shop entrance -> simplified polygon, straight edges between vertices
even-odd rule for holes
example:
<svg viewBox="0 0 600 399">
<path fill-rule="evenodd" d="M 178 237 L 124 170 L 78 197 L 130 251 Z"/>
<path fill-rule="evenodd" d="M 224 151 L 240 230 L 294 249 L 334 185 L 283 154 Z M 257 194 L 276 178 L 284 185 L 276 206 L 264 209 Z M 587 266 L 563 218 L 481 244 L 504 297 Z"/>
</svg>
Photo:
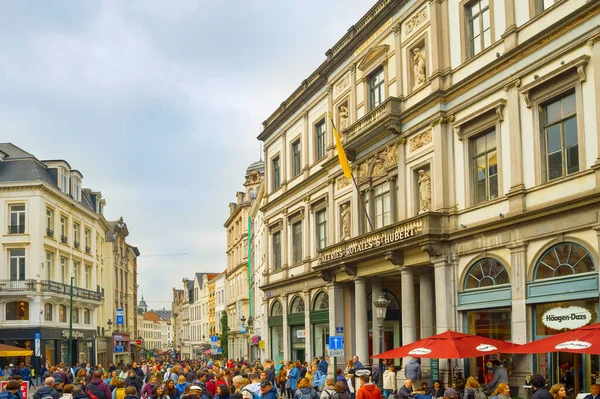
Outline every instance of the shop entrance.
<svg viewBox="0 0 600 399">
<path fill-rule="evenodd" d="M 599 362 L 600 356 L 585 355 L 559 352 L 560 353 L 538 354 L 538 370 L 541 375 L 548 375 L 549 385 L 560 383 L 566 385 L 568 396 L 575 397 L 581 392 L 589 392 L 591 385 L 596 383 L 599 367 Z"/>
</svg>

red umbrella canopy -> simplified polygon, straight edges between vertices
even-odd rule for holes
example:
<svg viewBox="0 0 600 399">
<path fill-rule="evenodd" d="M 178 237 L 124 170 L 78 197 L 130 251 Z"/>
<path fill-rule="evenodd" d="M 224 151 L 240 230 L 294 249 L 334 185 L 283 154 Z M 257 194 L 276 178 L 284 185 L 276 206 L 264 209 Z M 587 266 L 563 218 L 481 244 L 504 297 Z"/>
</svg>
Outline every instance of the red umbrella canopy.
<svg viewBox="0 0 600 399">
<path fill-rule="evenodd" d="M 448 359 L 469 358 L 481 356 L 492 353 L 504 352 L 508 349 L 518 345 L 503 341 L 474 335 L 460 333 L 449 330 L 448 331 L 415 342 L 380 354 L 372 357 L 384 359 L 401 358 L 411 356 L 426 358 L 437 358 Z"/>
<path fill-rule="evenodd" d="M 600 354 L 600 323 L 593 324 L 538 340 L 507 350 L 506 353 L 532 354 L 536 353 L 559 352 L 565 352 L 591 354 Z"/>
</svg>

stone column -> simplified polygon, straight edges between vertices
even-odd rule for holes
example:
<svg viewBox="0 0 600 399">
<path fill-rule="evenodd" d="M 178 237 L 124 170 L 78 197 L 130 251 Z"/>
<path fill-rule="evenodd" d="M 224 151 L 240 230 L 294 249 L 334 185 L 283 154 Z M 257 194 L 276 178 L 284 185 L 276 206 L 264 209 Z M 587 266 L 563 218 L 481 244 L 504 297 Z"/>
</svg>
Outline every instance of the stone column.
<svg viewBox="0 0 600 399">
<path fill-rule="evenodd" d="M 587 42 L 592 49 L 592 63 L 597 66 L 600 59 L 600 34 L 597 34 Z M 591 167 L 595 170 L 596 180 L 596 187 L 600 187 L 600 138 L 597 138 L 597 158 L 594 165 Z M 600 96 L 600 68 L 595 67 L 593 68 L 594 82 L 594 90 L 596 99 Z M 600 130 L 600 101 L 595 101 L 596 131 Z"/>
<path fill-rule="evenodd" d="M 397 157 L 398 161 L 397 168 L 398 173 L 397 176 L 397 184 L 398 188 L 397 193 L 397 203 L 398 221 L 402 221 L 408 217 L 407 210 L 407 195 L 410 191 L 406 179 L 406 162 L 405 157 L 406 139 L 402 137 L 397 147 Z"/>
<path fill-rule="evenodd" d="M 308 110 L 303 115 L 304 123 L 304 127 L 303 131 L 301 144 L 302 158 L 303 163 L 302 167 L 304 172 L 304 179 L 308 178 L 309 160 L 309 147 L 310 149 L 309 142 L 309 125 Z"/>
<path fill-rule="evenodd" d="M 357 103 L 356 99 L 357 93 L 356 88 L 357 84 L 356 77 L 356 64 L 352 64 L 349 68 L 351 93 L 349 101 L 349 121 L 348 126 L 357 121 Z"/>
<path fill-rule="evenodd" d="M 522 137 L 520 119 L 520 102 L 518 88 L 520 85 L 520 79 L 516 79 L 503 88 L 507 93 L 507 99 L 506 110 L 504 114 L 508 119 L 509 145 L 510 150 L 509 154 L 510 158 L 510 180 L 511 178 L 510 188 L 507 194 L 509 201 L 509 211 L 512 213 L 522 213 L 525 209 L 525 188 L 523 180 L 523 160 Z M 512 2 L 512 0 L 507 0 L 507 2 Z"/>
<path fill-rule="evenodd" d="M 434 306 L 434 302 L 433 281 L 431 271 L 421 271 L 420 274 L 419 293 L 420 299 L 420 324 L 421 328 L 420 335 L 421 339 L 435 335 L 434 330 L 435 321 L 434 320 L 435 315 Z M 424 376 L 430 376 L 430 359 L 422 359 L 422 370 Z"/>
<path fill-rule="evenodd" d="M 288 315 L 288 299 L 286 296 L 282 296 L 281 299 L 283 314 L 283 328 L 282 326 L 283 334 L 283 347 L 284 359 L 290 358 L 291 352 L 290 338 L 290 334 L 287 315 Z"/>
<path fill-rule="evenodd" d="M 434 161 L 430 168 L 432 207 L 432 211 L 444 211 L 452 208 L 456 205 L 452 201 L 453 178 L 450 159 L 452 154 L 447 132 L 445 118 L 441 117 L 431 123 L 432 134 L 434 142 Z"/>
<path fill-rule="evenodd" d="M 358 277 L 354 280 L 355 290 L 355 318 L 356 340 L 356 349 L 355 354 L 363 364 L 368 364 L 369 360 L 368 355 L 368 341 L 367 308 L 367 296 L 366 283 L 363 278 Z M 350 354 L 346 354 L 346 357 L 350 358 Z"/>
<path fill-rule="evenodd" d="M 335 150 L 335 140 L 333 130 L 333 125 L 331 120 L 327 115 L 326 119 L 327 133 L 326 132 L 327 144 L 327 153 L 330 158 L 335 155 L 334 148 Z M 333 85 L 328 84 L 326 90 L 327 94 L 328 108 L 328 115 L 333 115 Z"/>
<path fill-rule="evenodd" d="M 402 322 L 402 346 L 416 341 L 416 311 L 414 281 L 413 269 L 409 267 L 403 267 L 400 272 L 401 276 L 401 300 Z M 403 367 L 409 359 L 405 357 Z"/>
<path fill-rule="evenodd" d="M 507 245 L 510 251 L 511 263 L 511 273 L 510 280 L 511 284 L 512 306 L 512 314 L 511 318 L 512 328 L 512 342 L 522 344 L 529 342 L 531 337 L 531 333 L 527 321 L 526 289 L 527 273 L 527 243 L 523 241 L 519 241 Z M 511 375 L 511 381 L 512 385 L 523 385 L 519 382 L 524 381 L 525 376 L 532 374 L 532 355 L 514 355 L 513 373 Z M 526 393 L 521 392 L 522 388 L 520 388 L 520 396 Z"/>
<path fill-rule="evenodd" d="M 286 190 L 288 178 L 288 167 L 287 156 L 288 146 L 287 141 L 286 132 L 284 131 L 281 137 L 281 141 L 280 164 L 280 173 L 281 175 L 280 180 L 283 191 L 285 192 Z"/>
<path fill-rule="evenodd" d="M 517 31 L 515 9 L 515 0 L 505 0 L 505 19 L 506 29 L 502 36 L 504 40 L 505 46 L 505 53 L 511 50 L 517 46 Z"/>
<path fill-rule="evenodd" d="M 376 305 L 375 307 L 374 303 L 377 299 L 382 291 L 382 284 L 380 279 L 373 279 L 372 282 L 371 300 L 372 316 L 372 346 L 374 355 L 382 352 L 380 345 L 379 324 L 376 316 L 377 314 Z"/>
<path fill-rule="evenodd" d="M 395 43 L 395 53 L 394 58 L 396 73 L 396 83 L 395 81 L 396 89 L 396 93 L 397 97 L 402 98 L 404 96 L 402 83 L 403 83 L 402 55 L 401 29 L 401 23 L 397 23 L 397 25 L 393 28 Z"/>
<path fill-rule="evenodd" d="M 305 357 L 306 355 L 305 361 L 308 361 L 310 363 L 313 358 L 312 343 L 312 331 L 310 317 L 311 302 L 311 298 L 310 291 L 306 290 L 308 291 L 304 291 L 305 313 L 304 311 L 305 317 Z"/>
<path fill-rule="evenodd" d="M 343 288 L 341 284 L 330 282 L 327 285 L 329 300 L 329 312 L 330 316 L 329 321 L 329 335 L 340 335 L 345 336 L 345 333 L 340 334 L 336 333 L 336 327 L 344 327 L 344 307 Z M 328 362 L 328 377 L 335 377 L 334 359 L 332 357 Z M 343 364 L 344 358 L 337 359 L 338 367 Z"/>
</svg>

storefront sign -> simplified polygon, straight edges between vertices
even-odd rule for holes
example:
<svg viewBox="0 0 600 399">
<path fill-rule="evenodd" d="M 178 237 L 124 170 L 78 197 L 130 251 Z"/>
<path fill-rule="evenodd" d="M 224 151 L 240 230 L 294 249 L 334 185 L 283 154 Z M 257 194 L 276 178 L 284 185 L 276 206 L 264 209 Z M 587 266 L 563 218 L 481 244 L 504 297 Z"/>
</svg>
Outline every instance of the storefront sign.
<svg viewBox="0 0 600 399">
<path fill-rule="evenodd" d="M 259 349 L 265 349 L 265 342 L 264 340 L 260 340 L 258 345 Z"/>
<path fill-rule="evenodd" d="M 422 220 L 420 219 L 415 221 L 390 228 L 378 233 L 368 235 L 324 251 L 320 254 L 319 259 L 320 264 L 340 259 L 349 256 L 365 252 L 386 245 L 401 241 L 419 235 L 422 231 Z"/>
<path fill-rule="evenodd" d="M 84 338 L 84 333 L 83 333 L 79 331 L 72 331 L 71 335 L 73 339 L 75 339 Z M 62 336 L 65 338 L 69 338 L 69 330 L 63 330 L 62 332 Z"/>
<path fill-rule="evenodd" d="M 476 347 L 476 351 L 477 350 L 481 352 L 489 352 L 498 351 L 498 347 L 497 349 L 495 346 L 487 344 L 481 344 Z"/>
<path fill-rule="evenodd" d="M 555 349 L 560 350 L 581 350 L 586 349 L 592 346 L 592 344 L 588 342 L 582 341 L 569 341 L 561 343 L 555 346 Z"/>
<path fill-rule="evenodd" d="M 549 328 L 556 330 L 571 329 L 575 329 L 587 325 L 592 320 L 592 315 L 590 311 L 582 307 L 575 306 L 565 307 L 566 308 L 560 307 L 551 309 L 545 312 L 542 316 L 542 323 Z"/>
<path fill-rule="evenodd" d="M 435 358 L 434 359 L 430 359 L 431 379 L 431 384 L 433 387 L 434 382 L 439 379 L 439 359 Z"/>
<path fill-rule="evenodd" d="M 302 339 L 306 338 L 306 330 L 297 330 L 297 338 Z"/>
<path fill-rule="evenodd" d="M 409 354 L 414 356 L 425 355 L 431 353 L 431 350 L 426 348 L 416 348 L 408 352 Z"/>
<path fill-rule="evenodd" d="M 21 386 L 20 388 L 22 395 L 23 398 L 28 398 L 28 396 L 29 382 L 21 382 Z M 0 389 L 1 391 L 5 391 L 5 387 L 8 383 L 8 381 L 0 381 Z"/>
</svg>

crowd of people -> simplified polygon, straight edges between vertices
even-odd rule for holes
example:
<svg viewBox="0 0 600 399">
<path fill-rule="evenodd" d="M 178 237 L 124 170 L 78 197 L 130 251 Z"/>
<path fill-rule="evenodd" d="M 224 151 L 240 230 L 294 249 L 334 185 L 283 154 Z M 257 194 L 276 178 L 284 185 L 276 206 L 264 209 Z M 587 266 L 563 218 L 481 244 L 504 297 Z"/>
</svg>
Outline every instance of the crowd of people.
<svg viewBox="0 0 600 399">
<path fill-rule="evenodd" d="M 391 399 L 488 399 L 484 389 L 474 377 L 462 379 L 446 389 L 438 379 L 430 387 L 423 380 L 418 359 L 411 359 L 404 368 L 404 383 L 399 386 L 395 365 L 389 365 L 382 375 L 381 390 L 378 386 L 379 375 L 377 366 L 367 372 L 357 356 L 347 362 L 345 369 L 338 368 L 333 376 L 328 377 L 328 362 L 324 357 L 315 358 L 312 363 L 296 361 L 276 364 L 272 361 L 249 363 L 245 361 L 222 361 L 218 360 L 177 362 L 148 362 L 116 365 L 110 362 L 105 369 L 102 365 L 78 364 L 71 366 L 62 364 L 38 370 L 44 384 L 35 392 L 33 399 Z M 35 376 L 33 368 L 29 365 L 21 364 L 15 367 L 11 364 L 4 369 L 4 378 L 8 381 L 3 392 L 0 392 L 0 399 L 23 399 L 20 388 L 22 381 L 33 382 Z M 564 399 L 568 396 L 565 384 L 556 384 L 547 389 L 545 377 L 535 374 L 530 380 L 534 391 L 532 399 Z M 493 390 L 488 391 L 490 399 L 511 399 L 510 388 L 501 370 L 498 381 L 494 380 Z M 600 399 L 600 384 L 591 386 L 591 394 L 584 399 Z"/>
</svg>

